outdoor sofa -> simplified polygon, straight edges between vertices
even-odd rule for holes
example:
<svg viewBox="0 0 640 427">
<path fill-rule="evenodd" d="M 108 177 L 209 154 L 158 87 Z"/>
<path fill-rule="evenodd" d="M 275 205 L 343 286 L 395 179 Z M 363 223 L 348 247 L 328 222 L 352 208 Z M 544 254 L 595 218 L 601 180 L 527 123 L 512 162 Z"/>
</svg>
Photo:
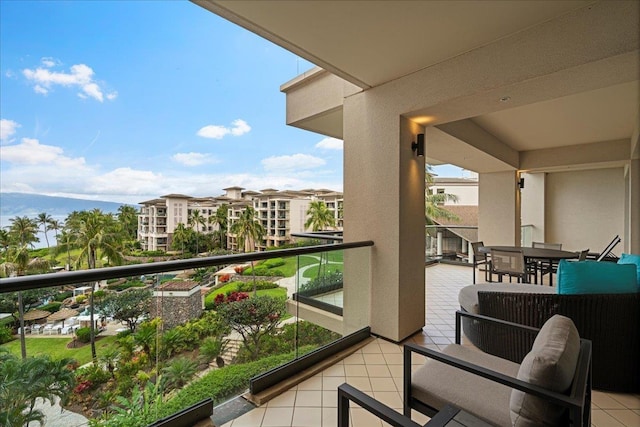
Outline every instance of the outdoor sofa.
<svg viewBox="0 0 640 427">
<path fill-rule="evenodd" d="M 640 391 L 640 295 L 638 284 L 628 292 L 613 282 L 629 273 L 630 267 L 617 267 L 612 263 L 596 263 L 592 261 L 583 261 L 588 264 L 561 262 L 558 275 L 558 288 L 562 288 L 565 273 L 574 269 L 586 269 L 583 275 L 576 276 L 585 283 L 597 281 L 597 286 L 581 290 L 589 293 L 560 294 L 557 288 L 539 285 L 491 283 L 467 286 L 459 292 L 459 302 L 462 310 L 467 312 L 538 328 L 554 314 L 561 314 L 573 320 L 581 337 L 593 341 L 593 388 L 601 390 L 636 393 Z M 506 331 L 468 319 L 463 319 L 463 332 L 472 344 L 487 353 L 513 361 L 521 360 L 531 346 L 531 337 L 512 331 Z M 613 274 L 607 270 L 608 278 L 603 280 L 602 275 L 597 272 L 602 269 L 614 270 Z M 640 280 L 640 264 L 638 266 L 636 280 Z M 580 292 L 580 282 L 574 290 Z M 598 292 L 607 289 L 612 292 Z M 575 279 L 571 284 L 576 285 Z"/>
</svg>

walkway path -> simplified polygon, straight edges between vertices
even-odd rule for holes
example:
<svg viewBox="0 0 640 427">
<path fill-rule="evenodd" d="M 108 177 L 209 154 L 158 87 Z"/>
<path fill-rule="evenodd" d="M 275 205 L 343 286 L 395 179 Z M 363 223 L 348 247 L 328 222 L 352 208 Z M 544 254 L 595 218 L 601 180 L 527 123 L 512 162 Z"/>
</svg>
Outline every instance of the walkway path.
<svg viewBox="0 0 640 427">
<path fill-rule="evenodd" d="M 48 400 L 44 401 L 40 398 L 36 403 L 35 408 L 41 410 L 45 417 L 44 425 L 47 427 L 84 427 L 89 425 L 88 419 L 82 415 L 61 408 L 57 398 L 52 406 Z M 36 422 L 32 422 L 27 426 L 32 427 L 40 426 L 40 424 Z"/>
</svg>

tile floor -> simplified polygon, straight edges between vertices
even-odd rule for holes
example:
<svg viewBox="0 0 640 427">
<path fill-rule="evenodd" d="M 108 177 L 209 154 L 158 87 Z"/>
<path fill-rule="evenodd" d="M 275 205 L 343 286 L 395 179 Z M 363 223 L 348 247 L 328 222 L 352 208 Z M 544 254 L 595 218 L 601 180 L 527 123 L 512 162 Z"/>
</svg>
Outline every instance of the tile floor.
<svg viewBox="0 0 640 427">
<path fill-rule="evenodd" d="M 314 427 L 337 426 L 337 385 L 347 382 L 401 412 L 402 408 L 402 347 L 378 338 L 352 355 L 287 391 L 265 404 L 227 423 L 222 427 L 292 427 L 296 426 Z M 459 289 L 472 281 L 470 268 L 441 264 L 426 268 L 427 296 L 427 306 L 426 325 L 422 331 L 409 339 L 430 348 L 439 349 L 454 341 L 454 311 L 458 309 L 457 296 Z M 640 427 L 640 395 L 593 392 L 592 427 Z M 383 426 L 382 422 L 361 408 L 351 408 L 351 426 L 358 427 Z M 413 421 L 424 423 L 428 418 L 414 411 Z M 423 363 L 417 355 L 413 362 L 416 367 Z"/>
</svg>

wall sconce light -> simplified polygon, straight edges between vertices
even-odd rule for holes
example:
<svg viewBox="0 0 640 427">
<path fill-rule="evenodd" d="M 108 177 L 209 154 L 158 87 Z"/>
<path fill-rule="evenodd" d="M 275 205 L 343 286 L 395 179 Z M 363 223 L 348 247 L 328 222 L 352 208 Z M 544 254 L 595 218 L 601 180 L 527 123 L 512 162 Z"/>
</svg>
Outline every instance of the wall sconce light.
<svg viewBox="0 0 640 427">
<path fill-rule="evenodd" d="M 424 134 L 420 133 L 422 134 L 417 134 L 417 142 L 412 142 L 411 149 L 415 152 L 417 156 L 421 157 L 424 156 L 424 147 L 425 149 L 424 140 Z"/>
<path fill-rule="evenodd" d="M 525 182 L 524 177 L 521 177 L 518 182 L 518 186 L 521 190 L 522 188 L 523 190 Z"/>
</svg>

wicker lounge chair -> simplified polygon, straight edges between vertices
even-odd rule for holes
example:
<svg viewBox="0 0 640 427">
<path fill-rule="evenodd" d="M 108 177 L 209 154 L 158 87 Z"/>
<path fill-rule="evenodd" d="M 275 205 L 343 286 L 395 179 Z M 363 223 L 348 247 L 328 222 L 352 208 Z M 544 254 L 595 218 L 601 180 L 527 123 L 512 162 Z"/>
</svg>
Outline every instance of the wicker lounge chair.
<svg viewBox="0 0 640 427">
<path fill-rule="evenodd" d="M 498 286 L 492 285 L 479 286 L 475 285 L 463 289 L 460 293 L 459 298 L 463 310 L 486 316 L 533 327 L 539 327 L 554 314 L 560 314 L 572 318 L 582 338 L 590 339 L 593 344 L 593 387 L 597 389 L 620 392 L 640 392 L 640 342 L 637 338 L 640 334 L 640 293 L 623 294 L 559 295 L 545 287 L 530 285 L 520 285 L 511 290 L 504 289 L 507 285 Z M 513 361 L 520 360 L 527 351 L 531 338 L 521 334 L 498 331 L 494 328 L 465 319 L 463 323 L 465 336 L 476 346 L 487 353 Z M 476 295 L 475 306 L 473 300 Z"/>
</svg>

